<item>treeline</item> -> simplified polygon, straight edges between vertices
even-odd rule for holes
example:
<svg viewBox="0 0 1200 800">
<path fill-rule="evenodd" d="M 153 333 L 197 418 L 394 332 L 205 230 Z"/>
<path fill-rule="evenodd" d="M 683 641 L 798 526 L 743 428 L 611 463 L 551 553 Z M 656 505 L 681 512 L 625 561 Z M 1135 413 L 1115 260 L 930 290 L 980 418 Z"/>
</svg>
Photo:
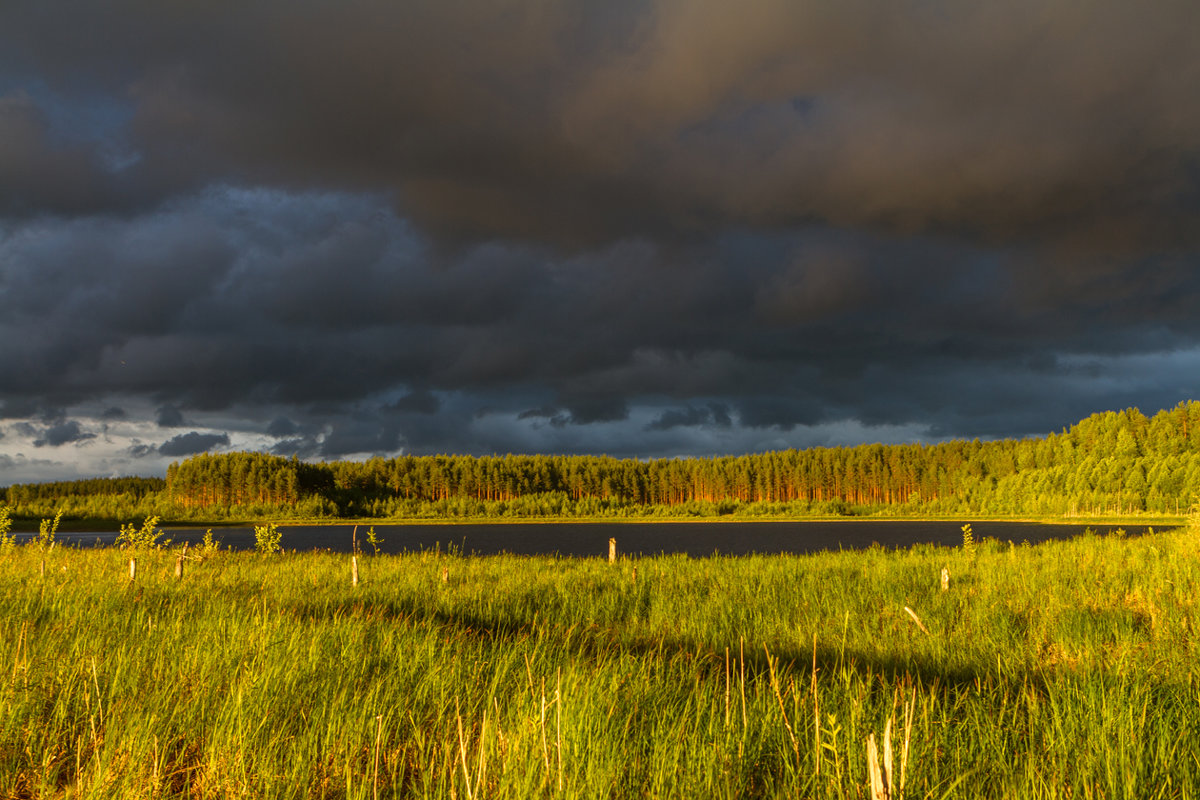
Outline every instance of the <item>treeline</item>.
<svg viewBox="0 0 1200 800">
<path fill-rule="evenodd" d="M 166 481 L 161 478 L 121 477 L 117 478 L 98 478 L 70 481 L 15 485 L 4 491 L 4 499 L 11 504 L 21 504 L 47 499 L 55 499 L 66 496 L 95 496 L 124 495 L 138 499 L 161 492 L 166 486 Z"/>
<path fill-rule="evenodd" d="M 0 501 L 11 507 L 16 517 L 51 518 L 61 509 L 66 519 L 102 519 L 115 520 L 158 515 L 167 484 L 164 478 L 118 477 L 14 485 L 0 491 Z"/>
<path fill-rule="evenodd" d="M 84 509 L 130 501 L 167 519 L 358 516 L 380 518 L 692 515 L 1000 514 L 1054 516 L 1154 513 L 1184 515 L 1200 493 L 1200 402 L 1187 402 L 1148 418 L 1136 409 L 1093 415 L 1061 433 L 1034 439 L 821 448 L 713 458 L 637 460 L 594 456 L 507 455 L 503 456 L 416 456 L 313 464 L 259 453 L 200 455 L 172 465 L 160 487 L 144 479 L 122 479 L 138 489 L 99 491 L 105 483 L 95 481 L 11 487 L 6 499 L 18 515 L 46 514 L 61 506 L 69 518 Z"/>
<path fill-rule="evenodd" d="M 256 452 L 243 452 L 222 455 L 202 454 L 168 467 L 165 489 L 167 502 L 184 509 L 238 508 L 293 509 L 300 507 L 316 515 L 335 510 L 326 503 L 312 503 L 333 487 L 326 464 L 312 465 L 295 458 L 287 459 Z"/>
</svg>

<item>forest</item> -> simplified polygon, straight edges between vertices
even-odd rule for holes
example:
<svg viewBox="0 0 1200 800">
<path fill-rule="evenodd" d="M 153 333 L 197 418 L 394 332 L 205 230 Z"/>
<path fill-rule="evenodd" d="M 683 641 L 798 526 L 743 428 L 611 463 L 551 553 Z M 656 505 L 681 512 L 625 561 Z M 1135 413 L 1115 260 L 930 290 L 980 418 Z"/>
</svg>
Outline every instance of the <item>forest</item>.
<svg viewBox="0 0 1200 800">
<path fill-rule="evenodd" d="M 1154 514 L 1176 516 L 1187 514 L 1200 491 L 1200 402 L 1189 401 L 1147 417 L 1135 408 L 1095 414 L 1059 433 L 1040 438 L 816 448 L 721 457 L 636 460 L 587 455 L 432 455 L 314 463 L 255 452 L 203 454 L 170 465 L 166 478 L 118 478 L 9 486 L 0 496 L 17 518 L 47 517 L 61 510 L 65 519 L 126 519 L 152 515 L 175 521 L 213 521 L 261 518 L 376 518 L 380 519 L 731 516 L 979 515 L 1056 517 Z"/>
</svg>

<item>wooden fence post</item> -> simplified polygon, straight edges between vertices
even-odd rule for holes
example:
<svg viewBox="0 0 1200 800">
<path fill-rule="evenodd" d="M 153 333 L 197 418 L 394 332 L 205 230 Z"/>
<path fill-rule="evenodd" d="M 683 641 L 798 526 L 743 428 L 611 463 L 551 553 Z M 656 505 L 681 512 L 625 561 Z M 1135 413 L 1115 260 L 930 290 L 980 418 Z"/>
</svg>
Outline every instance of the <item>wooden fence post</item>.
<svg viewBox="0 0 1200 800">
<path fill-rule="evenodd" d="M 184 568 L 183 563 L 183 555 L 181 554 L 177 556 L 175 567 L 175 577 L 177 580 L 181 580 L 183 576 L 183 572 Z"/>
<path fill-rule="evenodd" d="M 131 557 L 129 563 L 129 577 L 131 581 L 135 579 L 136 575 L 136 558 Z"/>
<path fill-rule="evenodd" d="M 615 563 L 616 559 L 617 551 L 616 539 L 614 537 L 609 539 L 609 544 L 608 559 L 609 563 Z"/>
<path fill-rule="evenodd" d="M 942 591 L 947 591 L 949 587 L 950 574 L 949 573 L 948 568 L 944 567 L 941 571 L 940 584 Z"/>
<path fill-rule="evenodd" d="M 359 575 L 357 557 L 356 555 L 352 557 L 352 586 L 357 586 L 359 582 Z"/>
</svg>

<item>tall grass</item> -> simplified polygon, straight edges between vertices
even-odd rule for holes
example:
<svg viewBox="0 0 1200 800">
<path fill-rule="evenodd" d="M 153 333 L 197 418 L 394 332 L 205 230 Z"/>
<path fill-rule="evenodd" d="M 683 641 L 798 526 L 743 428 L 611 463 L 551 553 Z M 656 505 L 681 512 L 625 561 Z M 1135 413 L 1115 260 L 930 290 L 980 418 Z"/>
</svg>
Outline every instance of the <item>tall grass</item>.
<svg viewBox="0 0 1200 800">
<path fill-rule="evenodd" d="M 175 551 L 142 552 L 135 582 L 128 580 L 127 552 L 18 547 L 0 563 L 0 797 L 228 797 L 281 798 L 870 797 L 866 739 L 908 727 L 904 797 L 1193 797 L 1200 794 L 1200 669 L 1196 634 L 1200 559 L 1194 534 L 1171 533 L 1130 539 L 1090 537 L 1029 547 L 977 542 L 972 553 L 944 548 L 789 556 L 694 559 L 670 556 L 628 562 L 423 553 L 360 559 L 364 582 L 351 587 L 348 556 L 313 553 L 266 558 L 226 552 L 189 564 L 181 582 L 174 578 Z M 949 592 L 938 586 L 943 565 L 952 575 Z"/>
</svg>

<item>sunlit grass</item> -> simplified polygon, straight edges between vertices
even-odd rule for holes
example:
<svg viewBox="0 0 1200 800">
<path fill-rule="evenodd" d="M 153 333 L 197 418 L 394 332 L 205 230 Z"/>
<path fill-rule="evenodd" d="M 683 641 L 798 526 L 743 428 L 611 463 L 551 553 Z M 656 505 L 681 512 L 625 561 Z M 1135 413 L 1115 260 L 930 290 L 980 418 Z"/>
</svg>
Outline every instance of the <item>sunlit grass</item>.
<svg viewBox="0 0 1200 800">
<path fill-rule="evenodd" d="M 183 580 L 175 580 L 176 551 L 140 552 L 136 582 L 129 581 L 128 551 L 17 548 L 0 563 L 0 797 L 849 797 L 869 797 L 866 740 L 912 707 L 906 797 L 1191 797 L 1200 793 L 1200 696 L 1196 636 L 1200 559 L 1194 534 L 1172 533 L 1127 539 L 1091 537 L 1030 547 L 977 543 L 972 551 L 931 547 L 795 556 L 619 561 L 425 554 L 360 558 L 361 585 L 351 587 L 349 555 L 228 553 L 186 562 Z M 949 591 L 939 588 L 942 567 L 951 573 Z"/>
</svg>

